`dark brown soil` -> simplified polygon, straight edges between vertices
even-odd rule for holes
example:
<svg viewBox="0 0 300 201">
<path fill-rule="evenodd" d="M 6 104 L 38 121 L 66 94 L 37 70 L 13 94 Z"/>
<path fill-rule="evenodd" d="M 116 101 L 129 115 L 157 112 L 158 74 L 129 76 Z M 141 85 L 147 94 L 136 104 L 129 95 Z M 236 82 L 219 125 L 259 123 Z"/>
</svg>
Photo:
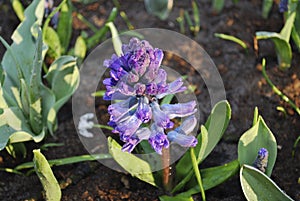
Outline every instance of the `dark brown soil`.
<svg viewBox="0 0 300 201">
<path fill-rule="evenodd" d="M 271 178 L 289 195 L 296 200 L 300 200 L 300 186 L 298 182 L 300 173 L 300 146 L 296 149 L 295 158 L 292 157 L 293 144 L 299 135 L 300 129 L 300 117 L 291 108 L 272 92 L 262 75 L 260 63 L 263 56 L 268 60 L 267 72 L 276 85 L 300 106 L 300 85 L 299 52 L 294 51 L 292 68 L 285 73 L 278 70 L 273 44 L 269 41 L 259 42 L 259 52 L 254 51 L 253 39 L 256 31 L 280 31 L 283 24 L 282 16 L 275 4 L 267 21 L 261 17 L 261 1 L 250 1 L 240 0 L 236 5 L 228 0 L 221 14 L 213 14 L 210 1 L 204 0 L 199 2 L 201 25 L 200 33 L 195 37 L 186 30 L 186 35 L 200 43 L 211 57 L 218 68 L 224 83 L 228 99 L 232 108 L 232 118 L 229 126 L 222 140 L 200 167 L 208 167 L 223 164 L 237 158 L 237 142 L 242 133 L 251 127 L 254 108 L 258 107 L 260 113 L 276 137 L 278 145 L 278 157 Z M 121 200 L 158 200 L 158 196 L 164 194 L 162 191 L 127 175 L 116 172 L 96 162 L 88 162 L 52 168 L 59 182 L 63 185 L 63 200 L 108 200 L 112 201 Z M 77 135 L 73 122 L 70 102 L 59 112 L 59 127 L 55 138 L 50 137 L 45 140 L 46 143 L 53 142 L 65 143 L 63 147 L 55 147 L 43 152 L 48 159 L 60 158 L 77 155 L 87 154 Z M 21 200 L 42 200 L 42 188 L 37 177 L 33 174 L 29 176 L 21 176 L 0 171 L 0 200 L 10 201 Z M 135 28 L 147 28 L 151 27 L 168 29 L 180 32 L 176 19 L 179 15 L 179 9 L 183 8 L 191 12 L 190 1 L 176 1 L 173 9 L 168 19 L 163 21 L 147 14 L 142 1 L 121 1 L 121 10 L 125 11 Z M 216 188 L 207 191 L 207 200 L 245 200 L 239 182 L 240 177 L 236 176 Z M 112 2 L 102 0 L 87 6 L 75 5 L 83 15 L 98 26 L 102 25 L 113 6 Z M 7 40 L 17 25 L 18 21 L 7 1 L 0 1 L 0 34 Z M 0 167 L 13 167 L 18 164 L 33 159 L 29 151 L 39 146 L 33 143 L 27 143 L 28 155 L 25 159 L 13 159 L 4 150 L 0 154 Z M 208 96 L 202 83 L 192 83 L 198 86 L 197 95 L 200 104 L 202 124 L 211 110 Z M 248 44 L 249 49 L 246 53 L 241 47 L 234 43 L 215 38 L 213 33 L 227 33 L 238 37 Z M 126 30 L 126 25 L 119 15 L 115 23 L 119 31 Z M 280 105 L 286 108 L 288 115 L 284 115 L 275 108 Z M 74 26 L 78 32 L 85 27 L 76 20 Z M 201 195 L 194 195 L 194 200 L 201 200 Z M 4 48 L 0 45 L 0 57 L 2 57 Z M 174 64 L 174 69 L 176 62 L 171 62 L 167 65 Z M 128 181 L 129 185 L 124 185 Z"/>
</svg>

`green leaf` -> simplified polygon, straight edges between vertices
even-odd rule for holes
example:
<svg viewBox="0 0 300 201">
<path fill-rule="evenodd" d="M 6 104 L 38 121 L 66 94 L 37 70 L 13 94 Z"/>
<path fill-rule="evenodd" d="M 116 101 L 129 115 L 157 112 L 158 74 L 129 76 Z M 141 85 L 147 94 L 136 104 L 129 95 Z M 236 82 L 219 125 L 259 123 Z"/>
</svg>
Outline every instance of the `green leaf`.
<svg viewBox="0 0 300 201">
<path fill-rule="evenodd" d="M 200 171 L 198 166 L 198 162 L 195 155 L 193 146 L 191 149 L 190 147 L 190 151 L 192 163 L 194 171 L 194 172 L 198 185 L 199 186 L 202 197 L 202 198 L 204 201 L 206 200 L 205 191 L 203 187 L 202 179 L 201 176 Z"/>
<path fill-rule="evenodd" d="M 213 167 L 201 170 L 202 180 L 203 184 L 203 188 L 206 190 L 208 190 L 219 185 L 220 184 L 224 182 L 233 176 L 238 172 L 240 166 L 237 160 L 235 160 L 231 162 L 223 165 L 221 166 Z"/>
<path fill-rule="evenodd" d="M 212 167 L 200 170 L 201 175 L 202 177 L 202 181 L 204 190 L 208 190 L 217 186 L 224 182 L 233 176 L 238 172 L 240 168 L 238 160 L 235 160 L 231 162 L 220 166 Z M 190 196 L 194 194 L 200 193 L 200 189 L 198 185 L 195 177 L 191 177 L 193 178 L 187 183 L 186 187 L 187 191 L 183 192 L 178 195 L 182 195 L 186 197 Z"/>
<path fill-rule="evenodd" d="M 108 30 L 108 28 L 107 26 L 103 26 L 98 32 L 97 31 L 94 35 L 90 37 L 86 40 L 87 48 L 89 49 L 98 44 L 104 37 Z M 111 12 L 106 22 L 106 23 L 114 21 L 118 13 L 118 12 L 117 8 L 114 7 Z"/>
<path fill-rule="evenodd" d="M 21 79 L 20 82 L 21 83 L 20 88 L 21 86 L 20 91 L 21 101 L 22 105 L 22 109 L 24 113 L 25 116 L 29 116 L 30 101 L 29 90 L 26 84 L 24 79 Z"/>
<path fill-rule="evenodd" d="M 119 37 L 119 35 L 117 30 L 113 22 L 107 22 L 105 26 L 109 27 L 110 30 L 112 35 L 112 39 L 113 45 L 115 52 L 118 55 L 116 56 L 121 56 L 123 54 L 122 49 L 122 43 Z"/>
<path fill-rule="evenodd" d="M 292 38 L 295 43 L 297 47 L 299 52 L 300 52 L 300 6 L 298 5 L 297 7 L 295 20 L 294 23 L 292 31 Z"/>
<path fill-rule="evenodd" d="M 273 32 L 267 32 L 259 31 L 261 32 L 256 32 L 256 38 L 257 40 L 266 39 L 272 39 L 273 43 L 274 41 L 279 67 L 280 69 L 285 70 L 291 66 L 292 54 L 291 46 L 290 46 L 289 42 L 285 40 L 285 38 L 281 35 L 277 33 Z"/>
<path fill-rule="evenodd" d="M 61 56 L 60 58 L 54 61 L 50 67 L 48 72 L 45 77 L 50 85 L 51 89 L 51 93 L 53 93 L 55 97 L 55 103 L 49 107 L 48 104 L 49 109 L 47 114 L 48 128 L 50 131 L 50 133 L 53 133 L 53 129 L 55 129 L 56 119 L 56 115 L 58 111 L 63 105 L 68 100 L 78 87 L 79 83 L 79 72 L 78 68 L 76 64 L 76 58 L 69 56 Z M 51 96 L 50 91 L 46 95 Z"/>
<path fill-rule="evenodd" d="M 18 0 L 11 0 L 11 2 L 13 9 L 20 21 L 23 21 L 25 18 L 24 13 L 24 9 L 22 3 Z"/>
<path fill-rule="evenodd" d="M 61 53 L 63 54 L 66 52 L 69 45 L 72 33 L 72 21 L 73 17 L 72 16 L 72 5 L 71 0 L 68 0 L 63 3 L 61 8 L 60 10 L 59 19 L 57 27 L 57 33 L 61 46 Z"/>
<path fill-rule="evenodd" d="M 204 154 L 203 159 L 204 160 L 214 148 L 221 138 L 226 130 L 228 125 L 231 118 L 231 111 L 230 104 L 225 100 L 218 102 L 214 107 L 206 123 L 205 122 L 205 126 L 208 132 L 208 144 Z"/>
<path fill-rule="evenodd" d="M 59 58 L 61 56 L 62 50 L 62 49 L 59 37 L 55 30 L 51 27 L 50 28 L 49 26 L 44 29 L 43 30 L 43 31 L 45 35 L 44 41 L 49 47 L 48 52 L 47 52 L 49 56 L 55 59 Z"/>
<path fill-rule="evenodd" d="M 197 5 L 196 1 L 193 0 L 192 3 L 193 14 L 194 18 L 195 26 L 194 34 L 197 35 L 200 30 L 200 16 L 199 9 Z"/>
<path fill-rule="evenodd" d="M 229 123 L 229 121 L 231 117 L 231 109 L 229 103 L 226 101 L 221 101 L 215 105 L 206 123 L 205 124 L 206 131 L 208 132 L 207 135 L 208 138 L 204 137 L 206 142 L 205 143 L 205 150 L 203 147 L 201 150 L 202 142 L 202 134 L 198 134 L 198 140 L 199 142 L 195 148 L 195 153 L 197 154 L 197 158 L 198 158 L 202 159 L 199 161 L 198 159 L 198 163 L 205 159 L 213 149 L 221 138 L 227 127 Z M 188 173 L 192 167 L 191 162 L 188 166 L 186 162 L 191 160 L 186 158 L 190 158 L 189 154 L 187 152 L 178 163 L 176 166 L 176 171 L 178 173 L 179 181 L 181 176 L 187 175 L 187 171 Z"/>
<path fill-rule="evenodd" d="M 252 126 L 253 126 L 257 123 L 259 115 L 258 110 L 258 109 L 256 106 L 254 110 L 253 121 Z"/>
<path fill-rule="evenodd" d="M 16 66 L 22 67 L 22 71 L 24 78 L 30 78 L 32 66 L 32 60 L 34 57 L 36 50 L 36 44 L 35 39 L 30 33 L 32 33 L 32 27 L 36 27 L 35 23 L 36 24 L 41 25 L 44 13 L 44 1 L 34 0 L 26 9 L 24 13 L 25 19 L 18 27 L 14 32 L 12 36 L 13 42 L 11 46 L 11 53 L 7 51 L 4 55 L 1 63 L 5 72 L 6 72 L 6 77 L 3 84 L 4 88 L 8 87 L 15 86 L 19 87 L 19 79 L 18 72 Z M 14 67 L 12 67 L 12 63 L 16 63 Z M 15 58 L 12 57 L 16 54 Z"/>
<path fill-rule="evenodd" d="M 293 26 L 292 33 L 292 38 L 298 49 L 298 52 L 300 52 L 300 33 L 298 32 L 297 31 L 295 27 L 296 26 Z"/>
<path fill-rule="evenodd" d="M 29 96 L 29 114 L 30 124 L 32 128 L 32 129 L 35 133 L 39 133 L 41 132 L 43 128 L 42 119 L 42 104 L 41 93 L 40 89 L 42 84 L 41 77 L 41 71 L 42 67 L 43 55 L 42 56 L 43 49 L 42 34 L 40 29 L 38 26 L 38 33 L 36 45 L 36 53 L 34 58 L 32 70 L 29 82 L 29 90 L 28 88 Z"/>
<path fill-rule="evenodd" d="M 206 128 L 202 124 L 201 129 L 201 137 L 199 137 L 201 140 L 201 144 L 200 149 L 197 156 L 197 162 L 198 164 L 205 159 L 204 158 L 204 157 L 206 153 L 205 153 L 208 143 L 208 132 Z"/>
<path fill-rule="evenodd" d="M 38 176 L 42 184 L 46 194 L 46 200 L 53 201 L 59 201 L 61 198 L 61 190 L 59 185 L 53 173 L 47 160 L 44 156 L 40 151 L 41 150 L 33 150 L 34 157 L 33 160 L 35 166 L 34 166 L 36 173 Z"/>
<path fill-rule="evenodd" d="M 26 147 L 25 147 L 24 143 L 20 142 L 21 143 L 16 143 L 7 145 L 6 148 L 7 152 L 13 157 L 15 158 L 20 157 L 25 158 L 27 153 Z"/>
<path fill-rule="evenodd" d="M 82 36 L 78 36 L 75 43 L 74 52 L 74 56 L 78 58 L 78 63 L 81 64 L 85 57 L 87 52 L 87 48 L 86 43 L 83 37 Z"/>
<path fill-rule="evenodd" d="M 190 195 L 189 197 L 187 196 L 188 197 L 178 194 L 180 195 L 172 196 L 166 196 L 168 195 L 159 196 L 160 201 L 194 201 L 194 200 Z"/>
<path fill-rule="evenodd" d="M 205 134 L 199 134 L 197 138 L 199 142 L 195 148 L 195 152 L 197 156 L 198 163 L 204 160 L 209 154 L 220 140 L 228 125 L 231 117 L 231 109 L 228 101 L 219 101 L 214 107 L 205 125 L 206 129 L 202 128 L 201 131 Z M 192 169 L 192 164 L 190 158 L 189 151 L 187 151 L 179 161 L 176 166 L 176 178 L 179 183 L 176 185 L 175 191 L 181 189 L 185 184 L 185 183 L 189 181 L 192 175 L 191 173 Z"/>
<path fill-rule="evenodd" d="M 93 96 L 96 97 L 103 97 L 106 91 L 107 90 L 100 90 L 95 92 L 91 95 Z"/>
<path fill-rule="evenodd" d="M 256 158 L 258 153 L 259 149 L 264 148 L 268 149 L 268 162 L 266 170 L 266 174 L 269 176 L 271 175 L 275 162 L 277 154 L 277 145 L 275 137 L 265 123 L 262 117 L 260 115 L 257 122 L 257 123 L 251 128 L 242 135 L 239 141 L 238 146 L 238 159 L 240 163 L 240 165 L 246 164 L 248 165 L 252 165 Z"/>
<path fill-rule="evenodd" d="M 23 113 L 20 108 L 16 107 L 12 107 L 10 108 L 5 108 L 4 107 L 3 112 L 0 116 L 0 150 L 4 149 L 9 140 L 11 144 L 12 143 L 21 142 L 32 140 L 36 142 L 40 142 L 43 138 L 44 136 L 44 132 L 39 133 L 41 134 L 36 135 L 32 132 L 30 127 L 27 123 L 27 118 L 24 117 Z"/>
<path fill-rule="evenodd" d="M 272 200 L 273 201 L 291 201 L 292 199 L 286 194 L 268 177 L 260 171 L 255 168 L 252 167 L 247 165 L 243 165 L 240 171 L 240 180 L 243 191 L 246 198 L 250 201 Z"/>
<path fill-rule="evenodd" d="M 248 48 L 245 42 L 236 37 L 230 35 L 219 33 L 215 33 L 214 36 L 222 39 L 227 40 L 234 42 L 238 44 L 243 48 L 246 50 L 248 49 Z"/>
<path fill-rule="evenodd" d="M 295 2 L 291 1 L 289 4 L 289 9 L 284 26 L 281 31 L 280 34 L 285 41 L 288 42 L 289 42 L 291 33 L 292 31 L 292 27 L 293 27 L 296 15 L 297 2 Z"/>
<path fill-rule="evenodd" d="M 108 139 L 108 144 L 109 152 L 117 163 L 123 168 L 127 171 L 133 176 L 154 186 L 156 186 L 152 172 L 150 165 L 145 161 L 127 152 L 123 152 L 120 145 L 114 140 L 110 137 Z"/>
<path fill-rule="evenodd" d="M 263 0 L 262 9 L 262 17 L 265 19 L 267 19 L 270 11 L 272 7 L 273 3 L 273 0 Z"/>
<path fill-rule="evenodd" d="M 55 95 L 57 101 L 64 98 L 66 96 L 70 96 L 75 90 L 78 85 L 79 81 L 79 73 L 78 68 L 76 64 L 76 58 L 71 56 L 63 56 L 58 59 L 54 61 L 50 67 L 48 72 L 45 76 L 45 77 L 51 86 L 51 89 Z"/>
<path fill-rule="evenodd" d="M 162 100 L 160 104 L 161 105 L 166 104 L 170 104 L 173 98 L 174 98 L 174 94 L 169 94 L 165 96 Z"/>
<path fill-rule="evenodd" d="M 85 155 L 75 156 L 64 158 L 48 160 L 49 165 L 52 166 L 59 166 L 71 164 L 88 161 L 93 161 L 97 160 L 108 159 L 112 158 L 110 154 L 94 154 L 92 155 Z M 34 167 L 34 163 L 32 162 L 26 162 L 15 167 L 14 170 L 16 171 L 33 168 Z"/>
<path fill-rule="evenodd" d="M 167 18 L 169 14 L 172 9 L 173 5 L 173 0 L 144 0 L 145 6 L 148 13 L 154 15 L 158 17 L 162 20 L 168 19 Z"/>
<path fill-rule="evenodd" d="M 213 11 L 218 12 L 216 13 L 221 13 L 219 12 L 223 9 L 225 1 L 223 0 L 213 0 L 212 5 Z"/>
</svg>

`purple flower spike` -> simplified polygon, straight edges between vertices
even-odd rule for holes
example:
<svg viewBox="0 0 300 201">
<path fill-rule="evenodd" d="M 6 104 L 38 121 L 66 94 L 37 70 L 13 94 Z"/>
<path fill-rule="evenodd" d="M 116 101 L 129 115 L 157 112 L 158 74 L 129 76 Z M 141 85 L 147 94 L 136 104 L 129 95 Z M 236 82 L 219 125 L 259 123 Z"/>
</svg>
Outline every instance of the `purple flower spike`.
<svg viewBox="0 0 300 201">
<path fill-rule="evenodd" d="M 173 128 L 174 124 L 171 119 L 177 117 L 186 117 L 194 114 L 197 110 L 195 101 L 184 103 L 159 105 L 159 99 L 169 94 L 175 94 L 186 90 L 181 78 L 167 84 L 167 74 L 165 70 L 160 68 L 163 57 L 163 51 L 153 47 L 146 41 L 141 41 L 136 38 L 132 38 L 128 44 L 123 44 L 122 48 L 123 52 L 123 56 L 112 55 L 111 59 L 105 60 L 103 65 L 110 70 L 110 77 L 105 79 L 103 83 L 106 87 L 106 92 L 103 98 L 105 100 L 118 100 L 118 102 L 112 104 L 107 108 L 110 115 L 110 121 L 107 123 L 114 128 L 113 133 L 118 133 L 121 140 L 125 143 L 122 148 L 123 151 L 130 152 L 143 140 L 147 140 L 155 151 L 159 154 L 162 154 L 162 149 L 169 147 L 169 140 L 185 147 L 195 146 L 197 142 L 196 138 L 187 135 L 192 131 L 196 124 L 196 118 L 191 118 L 173 131 L 169 132 L 168 137 L 163 130 Z M 151 129 L 148 128 L 151 121 Z"/>
<path fill-rule="evenodd" d="M 288 0 L 281 0 L 279 4 L 279 12 L 283 13 L 284 12 L 288 11 Z"/>
<path fill-rule="evenodd" d="M 268 152 L 266 148 L 260 148 L 258 152 L 258 154 L 253 164 L 254 167 L 262 171 L 263 172 L 265 172 L 267 167 L 268 159 Z"/>
</svg>

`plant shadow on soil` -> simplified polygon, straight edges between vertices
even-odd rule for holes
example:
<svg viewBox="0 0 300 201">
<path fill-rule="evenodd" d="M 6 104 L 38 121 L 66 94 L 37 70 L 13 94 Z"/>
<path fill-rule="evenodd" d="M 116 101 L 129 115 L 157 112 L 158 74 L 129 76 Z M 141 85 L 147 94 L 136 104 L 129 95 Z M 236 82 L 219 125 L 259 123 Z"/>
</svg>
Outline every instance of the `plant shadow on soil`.
<svg viewBox="0 0 300 201">
<path fill-rule="evenodd" d="M 201 1 L 200 13 L 201 25 L 200 33 L 195 37 L 187 31 L 186 35 L 200 44 L 212 58 L 220 73 L 225 86 L 227 98 L 232 108 L 232 118 L 229 126 L 223 138 L 207 159 L 202 163 L 201 167 L 209 167 L 223 164 L 237 158 L 237 142 L 242 133 L 251 127 L 254 108 L 258 107 L 259 111 L 277 139 L 278 147 L 278 157 L 271 178 L 289 195 L 296 200 L 300 200 L 300 187 L 298 182 L 300 167 L 300 148 L 296 149 L 295 158 L 291 156 L 293 144 L 299 135 L 300 127 L 300 118 L 290 107 L 276 96 L 263 78 L 260 63 L 262 57 L 267 58 L 267 72 L 274 83 L 300 106 L 300 69 L 297 65 L 300 61 L 299 53 L 294 51 L 292 68 L 286 72 L 278 71 L 273 44 L 269 41 L 259 42 L 259 53 L 253 49 L 253 38 L 256 31 L 279 31 L 283 23 L 282 15 L 278 12 L 277 5 L 273 6 L 269 18 L 265 21 L 261 16 L 261 1 L 239 1 L 236 5 L 228 1 L 220 15 L 212 12 L 210 0 Z M 127 175 L 113 171 L 97 162 L 88 162 L 53 168 L 54 174 L 62 185 L 63 200 L 158 200 L 158 196 L 164 194 L 162 191 Z M 88 154 L 79 139 L 75 129 L 72 117 L 72 106 L 70 101 L 63 107 L 58 116 L 59 120 L 59 127 L 55 138 L 49 136 L 43 143 L 55 142 L 64 143 L 63 147 L 56 147 L 43 152 L 48 159 L 52 159 L 84 154 Z M 190 1 L 175 1 L 173 9 L 168 19 L 163 21 L 147 14 L 142 1 L 121 1 L 121 10 L 125 11 L 135 28 L 147 28 L 152 27 L 170 29 L 178 32 L 179 28 L 176 19 L 178 17 L 180 8 L 186 9 L 191 13 Z M 33 174 L 29 176 L 24 176 L 0 172 L 0 200 L 42 200 L 42 187 L 37 177 Z M 213 189 L 207 191 L 207 200 L 245 200 L 239 182 L 238 174 L 229 180 Z M 92 22 L 100 26 L 106 18 L 113 6 L 111 2 L 102 0 L 87 6 L 75 4 L 79 11 Z M 18 21 L 7 0 L 0 3 L 0 35 L 10 42 L 9 37 L 17 25 Z M 204 84 L 192 78 L 194 74 L 189 74 L 190 81 L 197 86 L 196 94 L 200 105 L 201 120 L 203 124 L 211 109 L 209 97 Z M 0 167 L 13 167 L 18 164 L 32 159 L 31 150 L 39 146 L 30 142 L 26 144 L 29 153 L 25 159 L 13 160 L 4 150 L 0 154 Z M 249 47 L 248 53 L 234 43 L 215 38 L 213 33 L 227 33 L 238 37 L 246 42 Z M 98 115 L 101 121 L 106 121 L 108 117 L 106 110 L 108 103 L 98 99 L 97 103 Z M 182 64 L 171 56 L 167 58 L 166 64 L 180 71 Z M 73 24 L 75 35 L 87 27 L 75 19 Z M 118 15 L 115 24 L 119 30 L 126 30 L 126 25 Z M 280 104 L 287 109 L 287 118 L 275 109 Z M 201 195 L 194 195 L 194 200 L 201 200 Z M 1 58 L 5 49 L 1 45 L 0 56 Z M 189 72 L 182 72 L 183 75 Z"/>
</svg>

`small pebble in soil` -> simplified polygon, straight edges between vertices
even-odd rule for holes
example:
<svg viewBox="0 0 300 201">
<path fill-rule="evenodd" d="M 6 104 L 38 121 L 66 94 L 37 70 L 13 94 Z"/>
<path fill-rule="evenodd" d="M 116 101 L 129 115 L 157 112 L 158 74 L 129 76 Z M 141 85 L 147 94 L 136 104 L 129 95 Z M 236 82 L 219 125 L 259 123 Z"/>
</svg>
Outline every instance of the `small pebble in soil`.
<svg viewBox="0 0 300 201">
<path fill-rule="evenodd" d="M 121 179 L 121 181 L 126 189 L 129 189 L 130 188 L 130 184 L 128 178 L 126 176 L 122 176 Z"/>
</svg>

